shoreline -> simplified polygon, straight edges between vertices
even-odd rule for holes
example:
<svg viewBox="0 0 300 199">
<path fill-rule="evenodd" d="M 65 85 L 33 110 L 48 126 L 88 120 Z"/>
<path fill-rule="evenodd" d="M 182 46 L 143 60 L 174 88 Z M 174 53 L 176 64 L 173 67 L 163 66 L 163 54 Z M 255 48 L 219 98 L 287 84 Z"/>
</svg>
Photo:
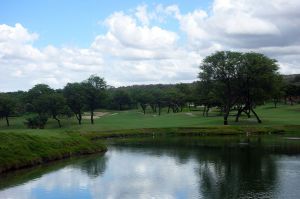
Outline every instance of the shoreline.
<svg viewBox="0 0 300 199">
<path fill-rule="evenodd" d="M 0 132 L 0 174 L 47 163 L 79 156 L 100 153 L 105 153 L 107 150 L 106 141 L 120 138 L 141 137 L 164 136 L 218 136 L 223 137 L 237 135 L 244 135 L 248 136 L 255 135 L 290 135 L 296 138 L 299 134 L 299 125 L 295 125 L 291 126 L 265 127 L 228 126 L 223 127 L 191 127 L 169 128 L 154 128 L 132 129 L 97 132 L 72 132 L 40 134 L 34 133 L 16 133 Z"/>
</svg>

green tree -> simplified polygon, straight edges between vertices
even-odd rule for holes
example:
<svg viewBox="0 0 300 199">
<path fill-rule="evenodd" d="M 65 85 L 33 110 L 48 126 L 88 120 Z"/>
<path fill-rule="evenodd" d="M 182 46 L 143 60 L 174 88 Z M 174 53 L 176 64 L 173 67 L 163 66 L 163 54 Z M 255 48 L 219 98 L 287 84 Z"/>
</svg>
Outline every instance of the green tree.
<svg viewBox="0 0 300 199">
<path fill-rule="evenodd" d="M 90 112 L 91 116 L 91 124 L 94 124 L 94 111 L 95 109 L 100 107 L 102 101 L 104 101 L 105 95 L 105 91 L 107 87 L 106 83 L 103 78 L 99 77 L 95 75 L 91 75 L 89 78 L 82 83 L 84 89 L 85 103 L 86 106 Z"/>
<path fill-rule="evenodd" d="M 259 53 L 249 52 L 251 53 L 244 53 L 242 63 L 238 69 L 238 73 L 239 79 L 238 83 L 239 87 L 239 101 L 241 105 L 237 113 L 236 122 L 241 112 L 248 110 L 248 113 L 252 112 L 256 118 L 259 123 L 261 123 L 261 120 L 257 114 L 254 109 L 255 106 L 261 104 L 265 101 L 271 99 L 279 86 L 280 88 L 280 77 L 278 73 L 277 74 L 278 67 L 275 60 L 271 59 L 264 55 Z"/>
<path fill-rule="evenodd" d="M 120 89 L 116 89 L 118 90 L 114 91 L 112 101 L 113 99 L 113 103 L 117 104 L 120 111 L 125 106 L 123 105 L 128 105 L 128 107 L 129 107 L 131 103 L 131 99 L 129 95 L 126 91 Z"/>
<path fill-rule="evenodd" d="M 10 126 L 9 119 L 9 118 L 13 113 L 16 106 L 16 103 L 14 99 L 10 96 L 6 94 L 2 94 L 1 92 L 0 97 L 0 118 L 5 118 L 7 126 Z"/>
<path fill-rule="evenodd" d="M 238 69 L 242 63 L 242 53 L 236 52 L 225 51 L 221 51 L 206 57 L 203 62 L 200 66 L 201 71 L 199 75 L 200 80 L 205 84 L 213 84 L 212 91 L 214 94 L 220 101 L 222 105 L 224 122 L 224 126 L 228 124 L 228 119 L 229 113 L 234 105 L 236 104 L 239 98 L 238 91 Z"/>
<path fill-rule="evenodd" d="M 31 110 L 29 111 L 35 112 L 40 116 L 44 114 L 46 111 L 46 106 L 44 100 L 41 98 L 45 98 L 45 96 L 55 92 L 55 91 L 45 84 L 38 84 L 36 85 L 28 91 L 25 97 L 25 101 L 29 104 L 26 106 L 30 107 Z"/>
<path fill-rule="evenodd" d="M 80 83 L 68 83 L 64 88 L 63 93 L 66 99 L 67 103 L 67 104 L 75 115 L 78 121 L 79 125 L 81 125 L 83 108 L 84 108 L 85 98 L 84 88 L 82 84 Z"/>
<path fill-rule="evenodd" d="M 199 78 L 204 85 L 208 85 L 211 89 L 210 93 L 218 100 L 223 111 L 224 125 L 228 125 L 228 117 L 230 112 L 234 109 L 238 108 L 238 112 L 236 118 L 237 122 L 242 112 L 246 112 L 248 115 L 251 111 L 256 117 L 258 122 L 261 123 L 261 120 L 254 110 L 255 106 L 262 103 L 266 100 L 271 98 L 272 95 L 278 86 L 279 75 L 277 71 L 278 67 L 275 60 L 269 58 L 262 54 L 252 52 L 248 53 L 244 53 L 225 51 L 221 51 L 205 58 L 200 66 L 201 71 L 199 74 Z"/>
<path fill-rule="evenodd" d="M 60 128 L 62 127 L 61 125 L 60 118 L 59 120 L 58 116 L 64 114 L 66 102 L 65 99 L 62 94 L 58 93 L 50 93 L 52 94 L 45 95 L 41 98 L 44 102 L 45 106 L 45 110 L 49 113 L 54 120 L 56 120 Z"/>
</svg>

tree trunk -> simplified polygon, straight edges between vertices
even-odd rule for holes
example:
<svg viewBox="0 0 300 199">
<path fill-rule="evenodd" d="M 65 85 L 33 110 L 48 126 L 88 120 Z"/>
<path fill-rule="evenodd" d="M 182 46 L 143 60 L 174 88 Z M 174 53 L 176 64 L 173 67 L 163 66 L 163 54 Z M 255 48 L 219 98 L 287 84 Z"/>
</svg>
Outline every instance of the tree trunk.
<svg viewBox="0 0 300 199">
<path fill-rule="evenodd" d="M 82 118 L 81 113 L 77 113 L 79 114 L 75 114 L 76 117 L 78 121 L 79 125 L 81 125 L 81 122 Z"/>
<path fill-rule="evenodd" d="M 158 110 L 160 116 L 161 114 L 161 106 L 162 105 L 158 104 Z"/>
<path fill-rule="evenodd" d="M 206 108 L 206 106 L 204 106 L 203 113 L 203 118 L 205 116 Z"/>
<path fill-rule="evenodd" d="M 291 96 L 290 95 L 289 99 L 292 107 L 294 105 L 293 102 L 293 100 Z"/>
<path fill-rule="evenodd" d="M 175 108 L 174 103 L 171 108 L 172 108 L 173 113 L 175 113 Z"/>
<path fill-rule="evenodd" d="M 208 116 L 208 114 L 210 107 L 208 106 L 205 113 L 206 115 L 207 118 Z"/>
<path fill-rule="evenodd" d="M 54 118 L 58 123 L 60 129 L 62 127 L 59 119 L 55 116 L 53 116 L 53 120 Z"/>
<path fill-rule="evenodd" d="M 277 101 L 278 100 L 274 99 L 274 107 L 277 108 Z"/>
<path fill-rule="evenodd" d="M 228 115 L 224 115 L 224 125 L 228 125 Z"/>
<path fill-rule="evenodd" d="M 254 114 L 258 122 L 258 123 L 262 123 L 262 122 L 256 113 L 253 109 L 252 107 L 251 109 L 252 113 Z"/>
<path fill-rule="evenodd" d="M 94 111 L 91 111 L 91 124 L 94 124 Z"/>
<path fill-rule="evenodd" d="M 82 117 L 81 113 L 79 113 L 79 120 L 78 118 L 79 125 L 81 125 Z"/>
<path fill-rule="evenodd" d="M 224 125 L 228 125 L 228 119 L 229 113 L 229 109 L 227 110 L 225 110 L 224 115 Z"/>
<path fill-rule="evenodd" d="M 245 109 L 241 112 L 243 112 L 248 116 L 246 117 L 251 118 L 251 110 L 247 108 L 243 108 Z"/>
<path fill-rule="evenodd" d="M 9 125 L 10 127 L 8 116 L 5 116 L 6 122 L 8 127 Z"/>
<path fill-rule="evenodd" d="M 170 111 L 170 104 L 168 105 L 168 109 L 167 113 L 171 112 Z"/>
<path fill-rule="evenodd" d="M 140 104 L 141 107 L 143 111 L 143 112 L 145 116 L 146 106 L 145 104 Z"/>
<path fill-rule="evenodd" d="M 156 113 L 156 106 L 154 104 L 150 104 L 151 110 L 152 108 L 153 113 Z"/>
<path fill-rule="evenodd" d="M 284 103 L 286 106 L 287 102 L 287 96 L 285 96 L 284 99 Z"/>
<path fill-rule="evenodd" d="M 245 108 L 240 108 L 239 107 L 238 112 L 236 116 L 235 122 L 238 122 L 239 121 L 239 117 L 240 117 L 242 112 L 243 112 Z"/>
</svg>

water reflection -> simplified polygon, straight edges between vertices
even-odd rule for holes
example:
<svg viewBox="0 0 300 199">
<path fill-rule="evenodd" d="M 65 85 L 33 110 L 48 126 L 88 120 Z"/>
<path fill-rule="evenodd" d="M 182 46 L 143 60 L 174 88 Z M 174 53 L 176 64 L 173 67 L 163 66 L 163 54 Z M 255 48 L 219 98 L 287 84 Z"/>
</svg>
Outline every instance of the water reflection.
<svg viewBox="0 0 300 199">
<path fill-rule="evenodd" d="M 200 191 L 205 198 L 256 198 L 265 197 L 270 198 L 276 183 L 277 177 L 277 167 L 272 156 L 264 154 L 259 151 L 253 149 L 247 148 L 240 150 L 230 148 L 215 152 L 211 152 L 210 154 L 214 153 L 216 156 L 203 157 L 198 155 L 198 159 L 200 167 L 198 171 Z M 222 157 L 216 159 L 215 157 Z"/>
<path fill-rule="evenodd" d="M 99 156 L 95 159 L 96 158 L 92 158 L 82 162 L 81 164 L 76 164 L 76 167 L 80 168 L 82 171 L 87 173 L 89 177 L 94 178 L 95 178 L 103 174 L 106 169 L 107 156 Z"/>
<path fill-rule="evenodd" d="M 281 145 L 274 141 L 269 149 L 260 146 L 261 142 L 265 145 L 264 140 L 249 140 L 247 144 L 240 144 L 246 141 L 240 138 L 234 142 L 228 140 L 218 143 L 215 139 L 211 145 L 208 140 L 202 141 L 195 139 L 177 139 L 171 140 L 167 137 L 167 141 L 162 139 L 142 140 L 134 141 L 129 145 L 112 146 L 104 156 L 99 155 L 65 161 L 33 169 L 18 172 L 4 176 L 0 176 L 0 198 L 284 198 L 293 198 L 300 194 L 298 187 L 300 180 L 300 156 L 286 156 L 292 150 L 279 150 L 280 148 L 285 149 L 287 145 Z"/>
</svg>

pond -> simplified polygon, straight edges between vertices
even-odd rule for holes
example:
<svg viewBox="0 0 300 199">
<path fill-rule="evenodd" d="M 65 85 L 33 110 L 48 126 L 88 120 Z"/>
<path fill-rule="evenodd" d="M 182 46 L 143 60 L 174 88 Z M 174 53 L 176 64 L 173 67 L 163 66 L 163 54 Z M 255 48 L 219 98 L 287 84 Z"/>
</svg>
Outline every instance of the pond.
<svg viewBox="0 0 300 199">
<path fill-rule="evenodd" d="M 28 198 L 32 199 L 37 198 L 78 198 L 82 199 L 87 198 L 161 198 L 267 198 L 300 198 L 300 140 L 292 138 L 274 137 L 234 137 L 184 137 L 172 138 L 168 137 L 152 138 L 122 139 L 111 144 L 108 151 L 103 155 L 97 155 L 60 161 L 46 165 L 9 173 L 0 176 L 0 198 Z"/>
</svg>

